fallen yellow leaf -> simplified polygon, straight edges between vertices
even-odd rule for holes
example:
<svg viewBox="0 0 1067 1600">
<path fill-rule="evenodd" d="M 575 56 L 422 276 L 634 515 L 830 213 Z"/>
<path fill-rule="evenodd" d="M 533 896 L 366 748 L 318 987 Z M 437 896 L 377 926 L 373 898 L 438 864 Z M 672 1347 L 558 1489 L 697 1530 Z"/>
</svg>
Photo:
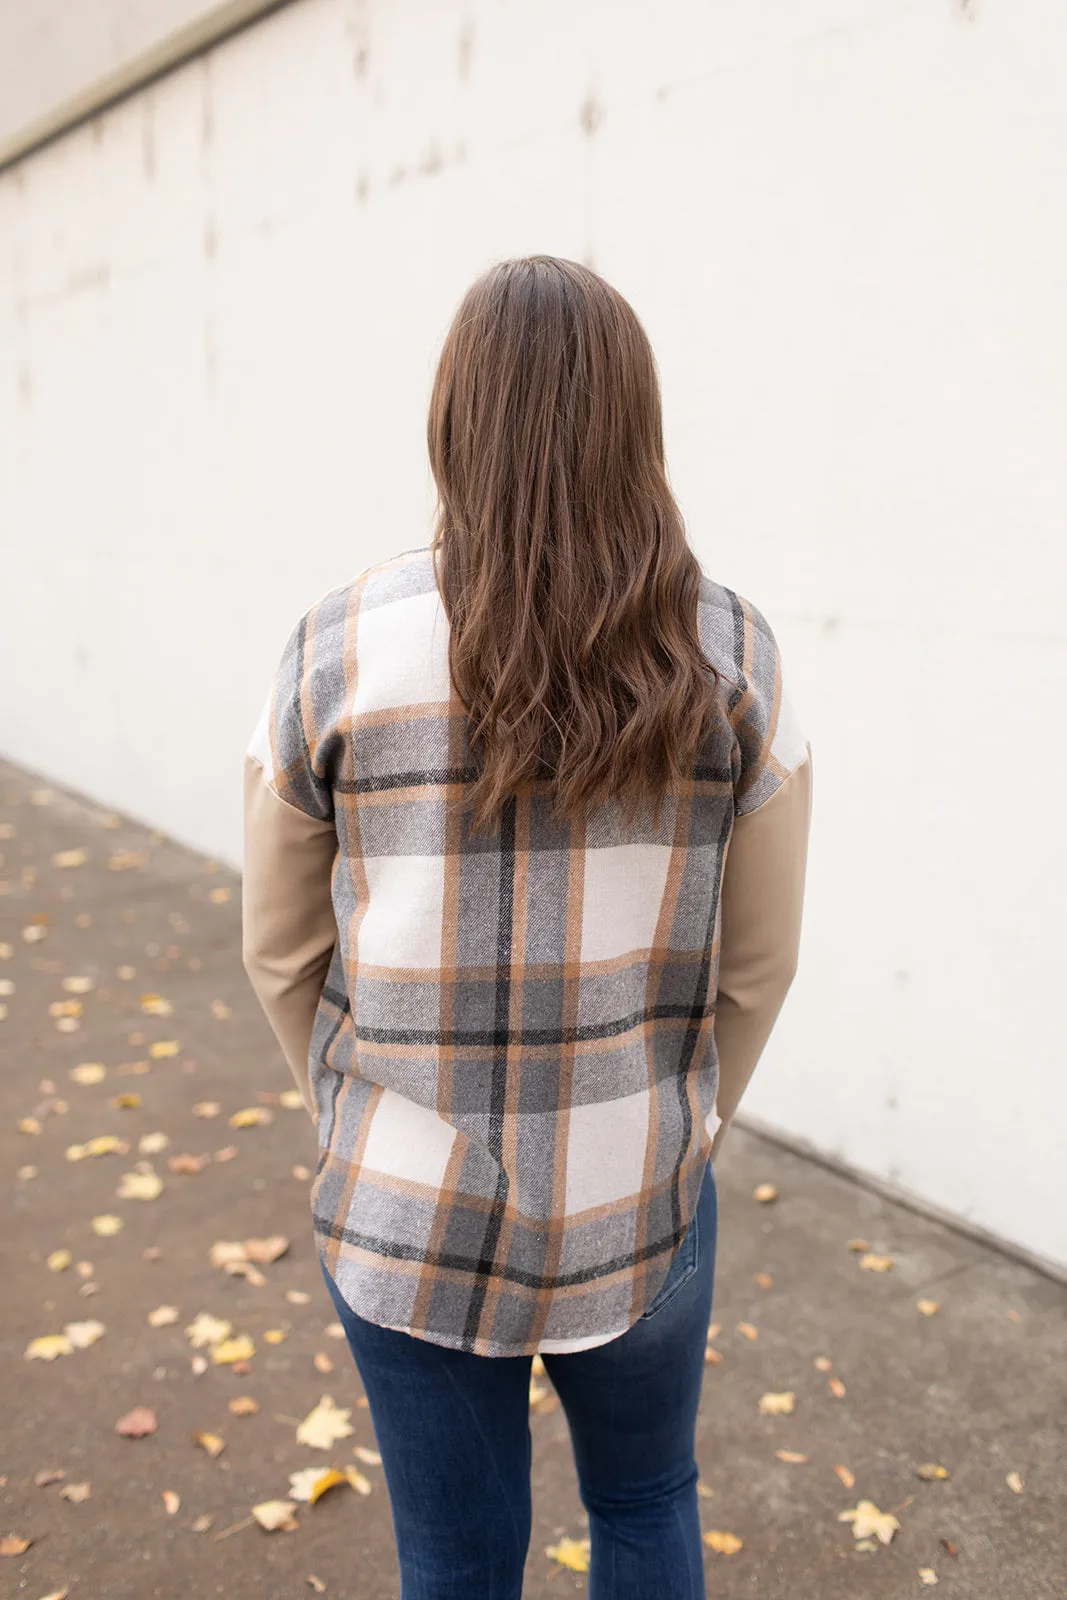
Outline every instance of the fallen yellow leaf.
<svg viewBox="0 0 1067 1600">
<path fill-rule="evenodd" d="M 74 999 L 63 1001 L 56 1001 L 49 1004 L 49 1015 L 54 1018 L 72 1017 L 77 1018 L 83 1014 L 83 1007 L 80 1001 Z"/>
<path fill-rule="evenodd" d="M 847 1466 L 837 1464 L 833 1469 L 846 1489 L 851 1490 L 855 1485 L 855 1479 L 854 1475 Z"/>
<path fill-rule="evenodd" d="M 741 1322 L 737 1324 L 738 1331 L 747 1339 L 751 1341 L 757 1340 L 759 1336 L 759 1331 L 756 1326 L 746 1322 Z"/>
<path fill-rule="evenodd" d="M 225 1441 L 218 1435 L 208 1432 L 196 1432 L 192 1435 L 194 1443 L 200 1446 L 213 1458 L 221 1454 L 225 1447 Z"/>
<path fill-rule="evenodd" d="M 734 1534 L 717 1530 L 710 1530 L 703 1535 L 703 1542 L 711 1549 L 717 1553 L 725 1555 L 732 1555 L 738 1553 L 743 1547 L 743 1541 Z"/>
<path fill-rule="evenodd" d="M 229 1119 L 229 1125 L 237 1130 L 259 1125 L 266 1125 L 272 1122 L 273 1116 L 269 1108 L 262 1106 L 244 1108 L 234 1113 Z"/>
<path fill-rule="evenodd" d="M 771 1415 L 791 1415 L 795 1408 L 795 1394 L 790 1391 L 778 1393 L 772 1392 L 765 1393 L 759 1400 L 759 1411 L 764 1414 Z"/>
<path fill-rule="evenodd" d="M 943 1481 L 949 1479 L 950 1473 L 944 1466 L 932 1463 L 922 1463 L 915 1468 L 916 1475 L 923 1481 Z"/>
<path fill-rule="evenodd" d="M 779 1450 L 774 1453 L 778 1459 L 787 1464 L 807 1464 L 810 1458 L 805 1454 L 797 1453 L 784 1450 Z"/>
<path fill-rule="evenodd" d="M 254 1341 L 248 1335 L 241 1335 L 223 1341 L 211 1350 L 211 1358 L 214 1363 L 224 1365 L 249 1360 L 255 1353 Z"/>
<path fill-rule="evenodd" d="M 74 1346 L 65 1334 L 39 1336 L 32 1340 L 24 1352 L 24 1358 L 28 1360 L 37 1359 L 51 1361 L 62 1355 L 73 1353 Z"/>
<path fill-rule="evenodd" d="M 61 869 L 69 869 L 85 864 L 88 858 L 88 851 L 84 848 L 76 848 L 58 852 L 52 855 L 52 864 Z"/>
<path fill-rule="evenodd" d="M 180 1507 L 180 1496 L 174 1491 L 166 1490 L 161 1492 L 161 1497 L 163 1500 L 167 1514 L 172 1515 L 176 1514 Z"/>
<path fill-rule="evenodd" d="M 34 1543 L 33 1538 L 25 1538 L 12 1534 L 0 1536 L 0 1557 L 14 1557 L 22 1554 Z"/>
<path fill-rule="evenodd" d="M 778 1199 L 778 1191 L 775 1185 L 769 1182 L 764 1182 L 757 1186 L 753 1193 L 753 1199 L 762 1204 L 772 1203 Z"/>
<path fill-rule="evenodd" d="M 163 1304 L 156 1308 L 148 1314 L 147 1321 L 151 1327 L 162 1327 L 171 1325 L 178 1321 L 179 1315 L 178 1307 Z"/>
<path fill-rule="evenodd" d="M 844 1398 L 847 1392 L 846 1387 L 842 1380 L 836 1376 L 829 1379 L 828 1387 L 835 1398 L 840 1399 Z"/>
<path fill-rule="evenodd" d="M 178 1054 L 180 1046 L 178 1041 L 171 1040 L 169 1041 L 161 1041 L 151 1044 L 149 1048 L 149 1054 L 152 1059 L 164 1059 L 172 1057 Z"/>
<path fill-rule="evenodd" d="M 91 1484 L 88 1480 L 83 1482 L 66 1484 L 59 1492 L 61 1497 L 73 1504 L 82 1504 L 91 1498 Z"/>
<path fill-rule="evenodd" d="M 1024 1484 L 1018 1471 L 1013 1470 L 1006 1475 L 1006 1482 L 1012 1492 L 1018 1495 L 1024 1493 Z"/>
<path fill-rule="evenodd" d="M 230 1399 L 228 1403 L 228 1409 L 234 1416 L 245 1416 L 257 1413 L 260 1409 L 258 1401 L 250 1395 L 242 1394 Z"/>
<path fill-rule="evenodd" d="M 590 1540 L 575 1540 L 563 1535 L 555 1545 L 545 1547 L 545 1553 L 562 1568 L 579 1573 L 587 1573 L 589 1569 Z"/>
<path fill-rule="evenodd" d="M 297 1502 L 314 1505 L 318 1499 L 330 1489 L 348 1482 L 346 1474 L 335 1468 L 313 1467 L 293 1471 L 289 1477 L 291 1499 Z"/>
<path fill-rule="evenodd" d="M 354 1453 L 358 1459 L 366 1464 L 379 1467 L 382 1463 L 382 1456 L 376 1451 L 363 1446 L 358 1445 L 354 1447 Z"/>
<path fill-rule="evenodd" d="M 161 995 L 150 993 L 141 994 L 140 1001 L 142 1013 L 166 1017 L 173 1014 L 173 1005 Z"/>
<path fill-rule="evenodd" d="M 196 1316 L 191 1324 L 186 1327 L 185 1332 L 193 1348 L 201 1348 L 221 1342 L 232 1334 L 232 1322 L 218 1318 L 202 1311 Z"/>
<path fill-rule="evenodd" d="M 80 1085 L 87 1086 L 95 1084 L 103 1080 L 106 1075 L 106 1067 L 99 1063 L 82 1063 L 71 1069 L 69 1076 L 71 1080 Z"/>
<path fill-rule="evenodd" d="M 916 1308 L 921 1315 L 925 1317 L 931 1317 L 937 1313 L 940 1308 L 937 1301 L 930 1299 L 919 1299 L 916 1303 Z"/>
<path fill-rule="evenodd" d="M 95 1233 L 102 1238 L 115 1235 L 123 1228 L 123 1222 L 121 1217 L 111 1214 L 105 1214 L 93 1218 L 91 1225 Z"/>
<path fill-rule="evenodd" d="M 345 1467 L 345 1477 L 353 1489 L 358 1493 L 365 1496 L 370 1495 L 373 1491 L 373 1487 L 369 1479 L 353 1465 Z"/>
<path fill-rule="evenodd" d="M 72 1264 L 72 1253 L 67 1249 L 58 1249 L 48 1254 L 46 1265 L 51 1272 L 60 1272 L 65 1270 Z"/>
<path fill-rule="evenodd" d="M 936 1586 L 939 1580 L 934 1569 L 929 1567 L 918 1568 L 918 1574 L 922 1585 L 927 1586 Z"/>
<path fill-rule="evenodd" d="M 284 1330 L 272 1328 L 264 1331 L 262 1336 L 265 1343 L 272 1345 L 278 1345 L 286 1340 L 287 1334 Z"/>
<path fill-rule="evenodd" d="M 213 903 L 219 904 L 227 902 L 231 897 L 231 892 L 229 888 L 220 886 L 211 889 L 208 895 L 208 899 Z"/>
<path fill-rule="evenodd" d="M 170 1144 L 170 1138 L 163 1132 L 154 1132 L 141 1136 L 138 1143 L 138 1149 L 141 1154 L 148 1155 L 154 1155 L 163 1152 Z"/>
<path fill-rule="evenodd" d="M 163 1187 L 162 1180 L 154 1171 L 126 1173 L 122 1175 L 118 1192 L 119 1198 L 152 1201 L 161 1194 Z"/>
<path fill-rule="evenodd" d="M 201 1118 L 210 1119 L 214 1118 L 221 1114 L 221 1106 L 218 1102 L 202 1101 L 193 1105 L 192 1110 L 193 1115 Z"/>
<path fill-rule="evenodd" d="M 26 1117 L 19 1120 L 17 1125 L 19 1133 L 27 1135 L 39 1135 L 42 1130 L 42 1125 L 38 1119 L 31 1117 Z"/>
<path fill-rule="evenodd" d="M 873 1252 L 869 1252 L 862 1256 L 859 1264 L 861 1269 L 879 1273 L 889 1272 L 895 1265 L 894 1257 Z"/>
<path fill-rule="evenodd" d="M 95 980 L 88 976 L 67 976 L 62 981 L 62 986 L 65 991 L 72 994 L 83 994 L 91 992 L 95 987 Z"/>
<path fill-rule="evenodd" d="M 321 1396 L 320 1402 L 297 1427 L 296 1436 L 297 1442 L 319 1449 L 328 1449 L 337 1441 L 351 1435 L 354 1431 L 349 1421 L 350 1409 L 338 1408 L 330 1395 Z"/>
<path fill-rule="evenodd" d="M 284 1109 L 298 1110 L 302 1109 L 304 1104 L 300 1091 L 294 1088 L 282 1091 L 279 1095 L 279 1103 Z"/>
<path fill-rule="evenodd" d="M 838 1520 L 844 1522 L 851 1522 L 854 1537 L 858 1540 L 874 1537 L 887 1546 L 901 1525 L 892 1513 L 884 1513 L 870 1500 L 861 1500 L 856 1507 L 839 1513 Z"/>
<path fill-rule="evenodd" d="M 109 1103 L 113 1109 L 139 1109 L 142 1103 L 141 1096 L 133 1092 L 123 1092 L 112 1097 Z"/>
</svg>

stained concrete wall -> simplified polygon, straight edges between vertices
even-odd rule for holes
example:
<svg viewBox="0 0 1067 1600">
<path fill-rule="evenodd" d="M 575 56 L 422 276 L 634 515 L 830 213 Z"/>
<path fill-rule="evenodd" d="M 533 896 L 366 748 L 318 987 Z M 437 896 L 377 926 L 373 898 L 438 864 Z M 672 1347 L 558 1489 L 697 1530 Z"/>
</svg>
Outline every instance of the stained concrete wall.
<svg viewBox="0 0 1067 1600">
<path fill-rule="evenodd" d="M 1055 0 L 691 0 L 550 0 L 533 10 L 510 0 L 300 0 L 0 175 L 0 513 L 4 537 L 0 749 L 229 860 L 239 854 L 239 763 L 285 634 L 307 603 L 366 564 L 430 536 L 423 421 L 436 350 L 454 304 L 474 274 L 497 257 L 544 250 L 591 261 L 633 299 L 661 362 L 672 478 L 706 568 L 756 601 L 775 624 L 815 751 L 816 805 L 803 968 L 748 1105 L 765 1122 L 1048 1258 L 1067 1261 L 1062 1133 L 1067 1106 L 1059 1005 L 1067 910 L 1061 837 L 1065 663 L 1063 511 L 1067 422 L 1067 98 L 1061 92 L 1067 13 Z"/>
</svg>

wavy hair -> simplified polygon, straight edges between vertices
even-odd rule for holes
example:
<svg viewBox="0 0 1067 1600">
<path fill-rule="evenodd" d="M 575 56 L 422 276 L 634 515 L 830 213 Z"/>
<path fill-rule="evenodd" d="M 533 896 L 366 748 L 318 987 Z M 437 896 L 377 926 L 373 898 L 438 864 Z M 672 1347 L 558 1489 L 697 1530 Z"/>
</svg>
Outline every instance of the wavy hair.
<svg viewBox="0 0 1067 1600">
<path fill-rule="evenodd" d="M 592 807 L 616 798 L 629 824 L 650 801 L 657 823 L 665 794 L 691 775 L 701 741 L 721 709 L 716 671 L 701 649 L 698 632 L 699 567 L 666 477 L 658 374 L 651 346 L 630 304 L 597 273 L 572 260 L 538 255 L 499 262 L 473 283 L 462 300 L 444 342 L 433 385 L 426 435 L 437 497 L 432 544 L 438 585 L 450 626 L 449 663 L 453 684 L 469 715 L 468 747 L 476 775 L 467 793 L 473 832 L 492 828 L 507 798 L 548 784 L 558 820 L 578 823 Z"/>
</svg>

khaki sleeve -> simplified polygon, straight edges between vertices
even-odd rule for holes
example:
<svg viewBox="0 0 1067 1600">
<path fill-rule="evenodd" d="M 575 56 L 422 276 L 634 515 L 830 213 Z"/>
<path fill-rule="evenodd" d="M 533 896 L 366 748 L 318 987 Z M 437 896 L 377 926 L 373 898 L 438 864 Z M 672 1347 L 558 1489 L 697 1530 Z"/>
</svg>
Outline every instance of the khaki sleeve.
<svg viewBox="0 0 1067 1600">
<path fill-rule="evenodd" d="M 337 937 L 331 894 L 331 875 L 337 847 L 334 823 L 310 816 L 281 800 L 268 782 L 262 764 L 250 754 L 245 759 L 244 805 L 243 958 L 248 976 L 285 1055 L 310 1116 L 316 1117 L 309 1079 L 308 1060 L 313 1023 Z"/>
<path fill-rule="evenodd" d="M 716 1109 L 721 1122 L 712 1141 L 712 1158 L 716 1156 L 776 1020 L 795 973 L 798 956 L 811 808 L 812 774 L 810 745 L 806 757 L 769 799 L 756 809 L 736 818 L 728 847 L 722 887 L 720 954 L 715 1033 L 719 1062 L 719 1084 Z"/>
</svg>

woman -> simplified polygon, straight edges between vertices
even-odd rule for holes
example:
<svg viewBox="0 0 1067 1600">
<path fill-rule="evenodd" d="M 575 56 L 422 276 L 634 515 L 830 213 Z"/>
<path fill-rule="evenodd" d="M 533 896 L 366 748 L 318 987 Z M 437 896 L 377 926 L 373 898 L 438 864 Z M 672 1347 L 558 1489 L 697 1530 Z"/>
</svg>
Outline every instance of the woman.
<svg viewBox="0 0 1067 1600">
<path fill-rule="evenodd" d="M 532 1357 L 539 1353 L 567 1414 L 591 1539 L 590 1595 L 599 1600 L 686 1600 L 705 1595 L 693 1449 L 717 1238 L 713 1162 L 796 968 L 810 802 L 810 754 L 787 705 L 775 639 L 758 610 L 702 573 L 667 482 L 655 357 L 631 307 L 600 276 L 570 260 L 539 256 L 497 264 L 466 293 L 444 345 L 433 388 L 427 442 L 440 499 L 431 543 L 374 566 L 312 607 L 292 634 L 246 763 L 245 965 L 318 1127 L 321 1157 L 313 1189 L 314 1228 L 325 1274 L 365 1387 L 388 1484 L 405 1600 L 515 1600 L 530 1535 L 528 1392 Z"/>
</svg>

